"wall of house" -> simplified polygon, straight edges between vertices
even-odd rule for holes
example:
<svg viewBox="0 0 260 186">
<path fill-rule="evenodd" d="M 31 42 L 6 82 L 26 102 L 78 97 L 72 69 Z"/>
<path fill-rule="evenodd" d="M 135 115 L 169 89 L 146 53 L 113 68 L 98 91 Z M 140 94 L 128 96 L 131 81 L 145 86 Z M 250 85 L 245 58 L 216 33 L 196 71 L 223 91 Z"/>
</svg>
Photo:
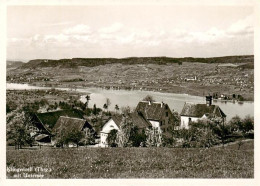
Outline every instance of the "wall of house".
<svg viewBox="0 0 260 186">
<path fill-rule="evenodd" d="M 108 145 L 107 140 L 108 134 L 109 134 L 111 130 L 116 129 L 114 130 L 119 130 L 119 129 L 115 122 L 111 119 L 103 126 L 103 127 L 100 133 L 100 147 L 107 147 Z"/>
<path fill-rule="evenodd" d="M 149 121 L 152 125 L 152 127 L 156 128 L 160 128 L 160 122 L 158 121 L 149 120 Z"/>
<path fill-rule="evenodd" d="M 169 107 L 165 105 L 162 107 L 164 107 L 164 111 L 160 122 L 160 127 L 163 133 L 164 132 L 166 133 L 174 129 L 174 122 L 173 115 Z"/>
<path fill-rule="evenodd" d="M 103 147 L 108 147 L 107 139 L 108 135 L 107 133 L 102 133 L 101 131 L 100 136 L 100 145 L 98 146 Z"/>
<path fill-rule="evenodd" d="M 181 116 L 181 122 L 180 129 L 188 129 L 189 127 L 189 123 L 190 121 L 193 122 L 199 121 L 197 120 L 201 118 L 193 117 L 185 116 Z"/>
</svg>

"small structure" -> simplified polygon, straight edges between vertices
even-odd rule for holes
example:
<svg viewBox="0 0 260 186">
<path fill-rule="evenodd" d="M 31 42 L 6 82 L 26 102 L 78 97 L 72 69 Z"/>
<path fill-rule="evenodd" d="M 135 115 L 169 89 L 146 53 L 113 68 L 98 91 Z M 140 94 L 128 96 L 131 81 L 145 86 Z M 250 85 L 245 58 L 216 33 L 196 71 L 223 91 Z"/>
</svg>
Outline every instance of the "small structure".
<svg viewBox="0 0 260 186">
<path fill-rule="evenodd" d="M 225 113 L 221 110 L 219 106 L 215 105 L 212 105 L 212 96 L 206 96 L 206 104 L 205 104 L 185 103 L 181 113 L 181 121 L 180 128 L 183 128 L 188 129 L 189 127 L 189 123 L 198 121 L 199 119 L 214 118 L 221 118 L 223 122 L 225 121 L 226 117 Z"/>
<path fill-rule="evenodd" d="M 83 119 L 68 117 L 64 116 L 60 116 L 58 120 L 52 130 L 52 134 L 55 136 L 59 135 L 63 133 L 69 133 L 73 131 L 82 131 L 86 134 L 87 134 L 87 130 L 93 130 L 92 126 L 91 126 L 87 120 Z M 52 144 L 55 144 L 56 141 L 55 138 L 52 138 Z"/>
</svg>

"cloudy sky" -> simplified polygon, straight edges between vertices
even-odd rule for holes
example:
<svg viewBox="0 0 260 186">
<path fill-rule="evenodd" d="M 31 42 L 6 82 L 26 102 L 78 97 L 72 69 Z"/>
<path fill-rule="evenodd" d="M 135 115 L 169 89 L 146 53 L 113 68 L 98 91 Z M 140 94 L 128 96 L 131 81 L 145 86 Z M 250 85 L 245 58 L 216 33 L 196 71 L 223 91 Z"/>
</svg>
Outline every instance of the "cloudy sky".
<svg viewBox="0 0 260 186">
<path fill-rule="evenodd" d="M 151 56 L 188 57 L 208 57 L 234 55 L 242 55 L 253 54 L 254 44 L 253 7 L 247 6 L 172 6 L 153 5 L 147 6 L 142 5 L 96 6 L 9 6 L 7 9 L 7 59 L 27 61 L 31 59 L 48 58 L 54 59 L 80 57 L 110 57 Z"/>
</svg>

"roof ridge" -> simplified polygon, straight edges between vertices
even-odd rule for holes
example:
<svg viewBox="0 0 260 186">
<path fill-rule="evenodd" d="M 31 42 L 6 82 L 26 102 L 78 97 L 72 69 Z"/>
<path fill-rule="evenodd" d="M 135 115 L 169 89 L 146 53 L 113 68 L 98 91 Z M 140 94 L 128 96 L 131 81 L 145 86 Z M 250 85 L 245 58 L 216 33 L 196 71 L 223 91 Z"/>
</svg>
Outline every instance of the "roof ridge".
<svg viewBox="0 0 260 186">
<path fill-rule="evenodd" d="M 59 116 L 65 118 L 75 119 L 83 121 L 87 119 L 82 119 L 73 117 L 63 116 Z"/>
</svg>

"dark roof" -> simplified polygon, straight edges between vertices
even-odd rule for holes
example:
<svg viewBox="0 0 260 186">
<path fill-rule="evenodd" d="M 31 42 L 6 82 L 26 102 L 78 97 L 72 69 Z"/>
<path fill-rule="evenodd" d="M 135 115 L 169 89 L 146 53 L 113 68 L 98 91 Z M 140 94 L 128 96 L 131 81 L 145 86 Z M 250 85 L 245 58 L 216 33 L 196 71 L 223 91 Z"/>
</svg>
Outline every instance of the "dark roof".
<svg viewBox="0 0 260 186">
<path fill-rule="evenodd" d="M 81 131 L 86 125 L 88 128 L 92 128 L 90 124 L 85 120 L 84 119 L 74 118 L 62 116 L 60 116 L 58 120 L 54 126 L 52 130 L 53 135 L 54 134 L 58 133 L 62 131 L 63 132 L 69 132 L 73 130 Z"/>
<path fill-rule="evenodd" d="M 149 126 L 151 126 L 150 122 L 148 121 L 139 114 L 137 112 L 133 112 L 128 115 L 129 119 L 130 120 L 132 121 L 134 126 L 136 126 L 140 129 L 141 128 L 145 128 Z M 124 116 L 120 115 L 114 115 L 111 117 L 115 123 L 119 126 L 120 126 Z"/>
<path fill-rule="evenodd" d="M 116 123 L 116 125 L 120 126 L 122 121 L 123 117 L 122 115 L 114 115 L 110 118 Z"/>
<path fill-rule="evenodd" d="M 139 102 L 136 108 L 136 110 L 137 112 L 142 114 L 145 119 L 152 120 L 161 120 L 165 112 L 165 108 L 166 110 L 168 107 L 168 105 L 164 103 L 152 102 L 149 103 L 148 101 L 143 101 Z"/>
<path fill-rule="evenodd" d="M 51 134 L 51 129 L 50 129 L 40 121 L 40 120 L 36 114 L 33 114 L 31 115 L 32 119 L 33 120 L 31 120 L 34 125 L 42 132 L 40 133 Z"/>
<path fill-rule="evenodd" d="M 37 113 L 36 115 L 40 121 L 43 125 L 47 125 L 50 129 L 52 129 L 58 120 L 60 116 L 65 116 L 70 117 L 83 119 L 83 115 L 82 111 L 76 110 L 77 109 L 73 109 L 69 110 L 62 110 L 51 112 L 41 113 Z"/>
<path fill-rule="evenodd" d="M 148 121 L 141 115 L 136 112 L 132 113 L 131 112 L 130 116 L 132 120 L 133 124 L 139 128 L 145 128 L 151 126 L 150 122 Z"/>
<path fill-rule="evenodd" d="M 181 116 L 199 117 L 201 117 L 205 114 L 208 114 L 213 116 L 214 117 L 226 117 L 226 116 L 222 110 L 221 110 L 219 106 L 216 105 L 212 105 L 208 106 L 205 104 L 186 103 L 185 103 L 181 113 Z"/>
</svg>

